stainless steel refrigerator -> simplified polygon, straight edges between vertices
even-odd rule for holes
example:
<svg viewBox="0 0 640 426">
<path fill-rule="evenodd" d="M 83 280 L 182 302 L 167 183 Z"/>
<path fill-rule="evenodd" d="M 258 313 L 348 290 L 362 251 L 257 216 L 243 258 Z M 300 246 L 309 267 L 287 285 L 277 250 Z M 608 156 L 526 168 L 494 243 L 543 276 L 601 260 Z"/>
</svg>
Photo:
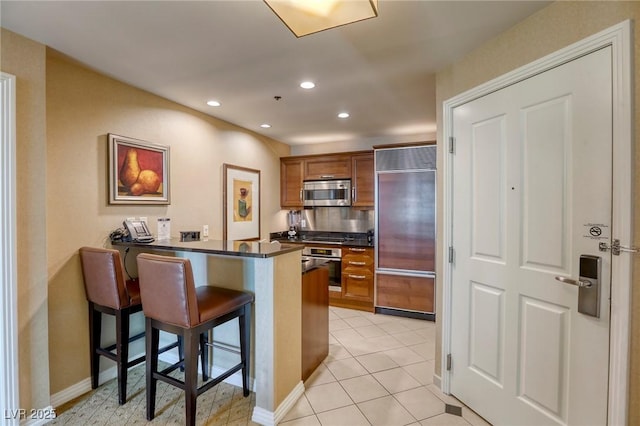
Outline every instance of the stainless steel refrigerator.
<svg viewBox="0 0 640 426">
<path fill-rule="evenodd" d="M 400 315 L 435 320 L 435 314 L 436 186 L 436 146 L 432 145 L 408 146 L 375 148 L 374 152 L 375 166 L 375 282 L 375 300 L 376 312 Z"/>
</svg>

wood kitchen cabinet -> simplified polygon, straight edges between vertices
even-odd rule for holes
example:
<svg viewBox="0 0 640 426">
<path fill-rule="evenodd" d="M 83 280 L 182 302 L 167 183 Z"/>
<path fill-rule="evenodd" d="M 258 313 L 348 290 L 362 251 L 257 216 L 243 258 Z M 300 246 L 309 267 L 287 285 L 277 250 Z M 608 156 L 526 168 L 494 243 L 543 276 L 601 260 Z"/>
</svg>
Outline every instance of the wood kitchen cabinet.
<svg viewBox="0 0 640 426">
<path fill-rule="evenodd" d="M 352 166 L 352 182 L 353 192 L 352 207 L 374 207 L 374 181 L 375 177 L 374 168 L 374 159 L 373 152 L 369 152 L 351 156 Z"/>
<path fill-rule="evenodd" d="M 342 297 L 343 303 L 349 303 L 358 302 L 355 306 L 369 307 L 373 308 L 374 292 L 374 257 L 373 248 L 367 247 L 343 247 L 342 266 L 342 276 L 341 280 L 342 290 Z"/>
<path fill-rule="evenodd" d="M 411 311 L 426 312 L 435 312 L 435 304 L 434 300 L 435 286 L 435 279 L 432 277 L 409 276 L 377 273 L 377 305 L 380 306 Z"/>
<path fill-rule="evenodd" d="M 329 347 L 329 307 L 328 272 L 327 267 L 319 267 L 303 274 L 302 279 L 302 368 L 301 377 L 304 382 L 316 369 L 328 355 Z"/>
<path fill-rule="evenodd" d="M 281 158 L 281 208 L 298 209 L 303 207 L 302 190 L 304 180 L 343 179 L 352 179 L 352 206 L 361 209 L 374 208 L 374 162 L 373 151 L 356 151 L 346 153 L 288 157 Z"/>
<path fill-rule="evenodd" d="M 309 180 L 336 179 L 350 179 L 352 174 L 351 156 L 349 155 L 335 154 L 337 155 L 328 155 L 308 157 L 304 161 L 304 171 L 303 180 Z"/>
<path fill-rule="evenodd" d="M 280 175 L 281 179 L 281 207 L 286 208 L 303 208 L 302 194 L 303 174 L 304 160 L 301 158 L 281 158 L 281 171 Z"/>
</svg>

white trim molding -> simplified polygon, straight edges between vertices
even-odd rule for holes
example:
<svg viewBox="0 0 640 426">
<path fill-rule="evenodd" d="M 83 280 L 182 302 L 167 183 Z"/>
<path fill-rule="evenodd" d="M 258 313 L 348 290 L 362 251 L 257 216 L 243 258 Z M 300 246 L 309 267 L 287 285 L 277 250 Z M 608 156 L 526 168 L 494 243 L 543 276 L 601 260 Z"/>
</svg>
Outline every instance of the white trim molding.
<svg viewBox="0 0 640 426">
<path fill-rule="evenodd" d="M 627 20 L 540 59 L 447 100 L 443 104 L 443 141 L 448 141 L 453 134 L 453 110 L 459 106 L 605 47 L 612 46 L 613 108 L 613 189 L 612 236 L 619 239 L 622 245 L 632 246 L 634 213 L 633 209 L 634 143 L 633 116 L 633 53 L 632 22 Z M 609 358 L 608 425 L 627 425 L 628 390 L 629 380 L 632 268 L 632 257 L 630 253 L 624 253 L 619 256 L 612 256 L 610 345 Z M 447 355 L 451 350 L 451 309 L 452 305 L 451 286 L 452 272 L 446 252 L 441 257 L 443 276 L 442 352 L 441 356 L 442 388 L 443 393 L 450 393 L 450 374 L 446 368 Z M 452 244 L 452 160 L 449 156 L 443 163 L 444 189 L 443 240 L 444 251 Z"/>
<path fill-rule="evenodd" d="M 1 277 L 0 302 L 0 378 L 0 425 L 17 425 L 20 420 L 7 414 L 19 410 L 18 345 L 17 288 L 17 250 L 16 227 L 16 120 L 15 116 L 16 106 L 16 76 L 4 73 L 0 73 L 0 178 L 0 273 Z"/>
<path fill-rule="evenodd" d="M 273 426 L 279 424 L 293 406 L 304 393 L 305 389 L 303 382 L 301 380 L 292 390 L 277 408 L 274 412 L 269 411 L 263 408 L 256 406 L 254 408 L 251 420 L 256 423 L 266 426 Z"/>
</svg>

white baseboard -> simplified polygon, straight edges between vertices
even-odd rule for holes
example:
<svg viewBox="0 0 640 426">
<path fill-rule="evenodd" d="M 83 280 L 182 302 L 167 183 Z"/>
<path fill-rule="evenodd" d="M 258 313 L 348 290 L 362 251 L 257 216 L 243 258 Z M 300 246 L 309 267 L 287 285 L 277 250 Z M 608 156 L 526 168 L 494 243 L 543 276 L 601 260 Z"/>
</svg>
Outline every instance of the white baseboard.
<svg viewBox="0 0 640 426">
<path fill-rule="evenodd" d="M 272 412 L 260 407 L 254 407 L 254 408 L 251 420 L 256 423 L 266 426 L 275 426 L 281 421 L 304 393 L 305 389 L 302 381 L 300 381 L 278 407 L 274 412 Z"/>
<path fill-rule="evenodd" d="M 440 389 L 442 389 L 441 383 L 442 385 L 442 380 L 441 376 L 434 374 L 433 379 L 433 384 L 436 386 Z"/>
<path fill-rule="evenodd" d="M 58 407 L 86 393 L 91 391 L 91 378 L 89 377 L 55 394 L 51 395 L 50 402 L 53 407 Z M 117 377 L 117 369 L 115 365 L 110 368 L 101 372 L 99 376 L 99 383 L 101 384 Z"/>
<path fill-rule="evenodd" d="M 51 395 L 50 400 L 52 407 L 58 407 L 86 393 L 91 391 L 91 377 L 89 377 L 55 394 Z M 99 373 L 99 384 L 102 384 L 117 377 L 117 369 L 115 364 L 109 368 Z M 130 360 L 144 355 L 144 353 L 141 353 L 130 356 Z M 161 355 L 160 359 L 162 359 Z"/>
</svg>

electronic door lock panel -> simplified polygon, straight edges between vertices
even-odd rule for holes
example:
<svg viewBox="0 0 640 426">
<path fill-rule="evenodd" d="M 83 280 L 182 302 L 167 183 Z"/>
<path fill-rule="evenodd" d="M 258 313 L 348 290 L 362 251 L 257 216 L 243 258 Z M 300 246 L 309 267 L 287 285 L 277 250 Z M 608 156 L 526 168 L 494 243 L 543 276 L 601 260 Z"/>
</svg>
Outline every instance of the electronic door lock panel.
<svg viewBox="0 0 640 426">
<path fill-rule="evenodd" d="M 590 285 L 579 286 L 578 303 L 578 312 L 587 315 L 599 318 L 600 314 L 601 272 L 601 257 L 590 255 L 580 255 L 579 281 L 584 282 L 589 282 Z"/>
<path fill-rule="evenodd" d="M 561 276 L 554 277 L 557 281 L 579 287 L 578 294 L 578 312 L 587 315 L 599 318 L 600 314 L 601 272 L 601 257 L 590 255 L 581 255 L 579 263 L 579 276 L 578 280 Z"/>
</svg>

